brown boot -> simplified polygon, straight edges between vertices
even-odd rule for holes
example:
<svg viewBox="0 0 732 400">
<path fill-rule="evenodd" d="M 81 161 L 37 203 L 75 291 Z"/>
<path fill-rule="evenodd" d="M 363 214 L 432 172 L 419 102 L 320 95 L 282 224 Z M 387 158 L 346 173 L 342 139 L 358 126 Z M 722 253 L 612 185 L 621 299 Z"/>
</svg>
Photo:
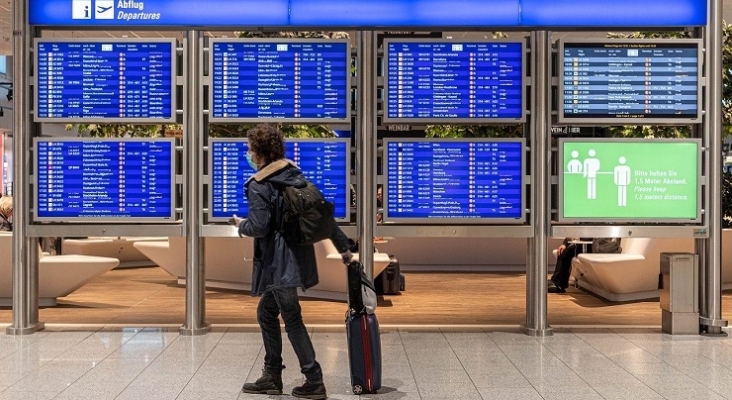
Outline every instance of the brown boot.
<svg viewBox="0 0 732 400">
<path fill-rule="evenodd" d="M 301 386 L 295 387 L 292 392 L 293 397 L 309 399 L 314 400 L 327 399 L 327 396 L 325 387 L 322 381 L 316 382 L 311 382 L 307 381 Z"/>
<path fill-rule="evenodd" d="M 253 394 L 260 394 L 277 395 L 282 394 L 283 386 L 281 375 L 281 370 L 276 370 L 265 367 L 263 367 L 261 377 L 252 383 L 245 383 L 242 388 L 242 392 Z"/>
</svg>

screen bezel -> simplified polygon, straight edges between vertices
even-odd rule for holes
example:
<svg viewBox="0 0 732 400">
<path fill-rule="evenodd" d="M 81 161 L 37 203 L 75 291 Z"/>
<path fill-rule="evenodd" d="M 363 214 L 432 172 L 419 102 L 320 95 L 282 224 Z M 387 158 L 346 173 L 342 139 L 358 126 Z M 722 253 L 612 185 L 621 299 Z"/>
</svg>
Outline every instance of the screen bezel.
<svg viewBox="0 0 732 400">
<path fill-rule="evenodd" d="M 393 38 L 389 39 L 384 39 L 383 48 L 384 53 L 383 60 L 384 64 L 383 75 L 384 85 L 383 110 L 382 123 L 387 124 L 478 124 L 503 124 L 522 123 L 526 122 L 526 103 L 528 79 L 526 75 L 526 66 L 527 62 L 526 47 L 525 41 L 491 40 L 465 40 L 443 39 L 404 39 Z M 517 118 L 438 118 L 433 117 L 427 118 L 422 117 L 408 118 L 401 117 L 393 118 L 389 117 L 389 80 L 388 67 L 389 59 L 388 46 L 392 43 L 405 43 L 409 44 L 420 43 L 453 44 L 466 43 L 489 44 L 520 44 L 521 48 L 521 116 Z"/>
<path fill-rule="evenodd" d="M 208 75 L 209 82 L 208 87 L 208 99 L 209 121 L 212 123 L 260 123 L 303 124 L 351 124 L 351 49 L 349 39 L 304 39 L 282 38 L 242 38 L 238 39 L 226 38 L 213 38 L 209 40 Z M 345 56 L 345 80 L 344 84 L 346 89 L 345 95 L 346 97 L 345 114 L 343 118 L 282 118 L 260 117 L 215 117 L 213 111 L 214 96 L 213 81 L 214 81 L 213 68 L 214 56 L 213 58 L 214 46 L 218 43 L 280 43 L 284 44 L 297 43 L 333 44 L 338 43 L 345 44 L 346 48 Z"/>
<path fill-rule="evenodd" d="M 704 78 L 702 41 L 698 39 L 657 39 L 653 40 L 641 39 L 609 39 L 588 41 L 579 39 L 560 39 L 557 44 L 558 58 L 557 76 L 558 78 L 557 123 L 571 125 L 591 125 L 595 126 L 599 124 L 610 125 L 648 125 L 652 124 L 659 125 L 672 125 L 696 123 L 701 123 L 703 111 L 702 106 L 702 89 Z M 629 117 L 583 117 L 572 118 L 565 114 L 564 107 L 564 49 L 566 44 L 579 45 L 589 47 L 601 47 L 607 44 L 615 44 L 620 45 L 627 44 L 630 48 L 634 45 L 651 45 L 660 44 L 671 47 L 687 48 L 696 47 L 697 51 L 697 116 L 692 118 L 688 117 L 645 118 Z"/>
<path fill-rule="evenodd" d="M 32 210 L 33 222 L 54 222 L 58 223 L 67 222 L 80 222 L 97 224 L 100 223 L 111 223 L 132 224 L 142 222 L 175 222 L 176 204 L 176 178 L 175 169 L 176 161 L 175 157 L 176 153 L 175 138 L 96 138 L 92 139 L 88 138 L 49 138 L 34 138 L 33 142 L 34 146 L 33 150 L 34 164 L 35 172 L 33 176 L 33 201 L 36 206 Z M 97 217 L 92 216 L 60 217 L 41 217 L 38 212 L 39 196 L 39 187 L 38 182 L 39 176 L 38 143 L 41 142 L 151 142 L 165 142 L 169 143 L 170 149 L 170 158 L 171 162 L 170 169 L 170 215 L 163 217 L 140 217 L 122 216 L 114 217 L 105 215 Z"/>
<path fill-rule="evenodd" d="M 526 139 L 522 138 L 508 139 L 510 138 L 473 138 L 469 139 L 465 138 L 437 139 L 421 138 L 384 138 L 383 143 L 384 153 L 382 159 L 382 170 L 384 175 L 382 204 L 383 206 L 383 224 L 419 224 L 452 225 L 500 225 L 509 224 L 514 225 L 526 223 L 527 190 L 526 186 L 527 180 L 526 175 Z M 497 142 L 502 143 L 508 142 L 513 143 L 520 143 L 521 147 L 521 214 L 520 218 L 467 218 L 463 217 L 447 218 L 431 218 L 417 217 L 413 218 L 405 217 L 390 217 L 388 211 L 388 183 L 389 179 L 388 154 L 389 143 L 400 143 L 406 142 L 412 143 L 419 142 L 423 143 L 440 142 L 491 143 Z"/>
<path fill-rule="evenodd" d="M 607 222 L 642 223 L 671 223 L 680 224 L 701 223 L 701 189 L 703 176 L 700 175 L 701 171 L 702 153 L 702 139 L 671 139 L 665 138 L 655 139 L 633 138 L 618 139 L 604 138 L 593 139 L 591 138 L 559 138 L 557 152 L 558 158 L 557 219 L 558 223 L 580 223 L 584 222 L 599 223 Z M 593 143 L 611 143 L 615 144 L 622 143 L 694 143 L 697 147 L 697 158 L 696 166 L 697 170 L 696 195 L 696 217 L 692 219 L 686 218 L 638 218 L 634 217 L 624 218 L 602 217 L 568 217 L 564 216 L 564 174 L 563 172 L 565 156 L 564 151 L 564 144 L 570 142 Z"/>
<path fill-rule="evenodd" d="M 351 146 L 350 138 L 285 138 L 285 144 L 292 142 L 311 142 L 334 143 L 343 142 L 346 146 L 346 167 L 343 172 L 345 175 L 345 183 L 347 186 L 345 192 L 346 215 L 342 218 L 335 218 L 335 222 L 351 222 L 350 204 L 350 165 L 351 157 L 350 144 Z M 231 216 L 223 217 L 213 217 L 213 190 L 212 186 L 213 172 L 213 156 L 212 151 L 213 147 L 213 143 L 219 142 L 228 143 L 245 143 L 249 140 L 246 138 L 209 138 L 209 143 L 208 148 L 211 153 L 208 154 L 208 195 L 207 193 L 209 207 L 208 218 L 208 222 L 228 222 Z M 241 182 L 242 185 L 246 182 Z"/>
<path fill-rule="evenodd" d="M 33 116 L 34 122 L 65 123 L 115 123 L 138 124 L 156 124 L 175 123 L 177 106 L 176 85 L 177 77 L 176 73 L 177 59 L 177 54 L 176 39 L 151 39 L 141 38 L 137 39 L 129 38 L 101 39 L 96 38 L 86 39 L 55 39 L 39 38 L 34 40 L 34 74 L 33 78 L 34 110 Z M 171 84 L 170 88 L 171 106 L 170 115 L 163 118 L 145 118 L 135 117 L 113 118 L 99 118 L 39 117 L 37 112 L 39 99 L 38 92 L 39 83 L 38 64 L 39 53 L 38 48 L 40 43 L 56 44 L 69 43 L 85 43 L 96 44 L 107 43 L 111 44 L 126 43 L 138 43 L 142 44 L 151 43 L 160 44 L 158 43 L 170 44 L 171 53 L 170 68 Z"/>
</svg>

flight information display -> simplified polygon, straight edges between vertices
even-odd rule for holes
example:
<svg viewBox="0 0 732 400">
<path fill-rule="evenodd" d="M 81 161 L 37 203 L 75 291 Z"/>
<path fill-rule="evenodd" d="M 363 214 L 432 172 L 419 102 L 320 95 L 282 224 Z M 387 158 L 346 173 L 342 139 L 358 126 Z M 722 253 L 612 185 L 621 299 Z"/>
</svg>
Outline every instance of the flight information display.
<svg viewBox="0 0 732 400">
<path fill-rule="evenodd" d="M 147 123 L 174 122 L 174 68 L 175 40 L 162 40 L 128 41 L 121 38 L 108 41 L 36 41 L 35 120 L 39 122 L 61 121 L 66 122 L 102 122 Z"/>
<path fill-rule="evenodd" d="M 174 139 L 127 139 L 123 140 L 61 139 L 35 139 L 36 175 L 35 189 L 36 207 L 36 220 L 62 222 L 70 221 L 127 223 L 145 220 L 174 220 Z"/>
<path fill-rule="evenodd" d="M 316 140 L 286 140 L 286 157 L 296 163 L 306 177 L 321 190 L 325 199 L 333 203 L 335 207 L 334 215 L 336 220 L 345 221 L 350 220 L 350 187 L 349 183 L 350 173 L 350 139 L 332 139 Z M 248 151 L 247 139 L 211 139 L 209 145 L 210 173 L 211 185 L 209 203 L 210 212 L 209 221 L 227 221 L 234 214 L 245 218 L 248 213 L 248 202 L 245 183 L 255 172 L 248 164 L 245 156 Z"/>
<path fill-rule="evenodd" d="M 470 42 L 460 43 L 443 41 L 405 40 L 387 40 L 383 41 L 386 54 L 386 85 L 384 122 L 406 123 L 423 121 L 429 123 L 523 122 L 524 118 L 524 43 L 498 42 Z"/>
<path fill-rule="evenodd" d="M 559 117 L 559 122 L 576 123 L 584 120 L 594 123 L 629 123 L 636 119 L 643 119 L 642 124 L 654 123 L 700 122 L 700 42 L 695 40 L 683 40 L 675 39 L 671 41 L 637 41 L 627 42 L 611 41 L 596 43 L 564 42 L 560 45 L 561 63 L 561 82 L 562 104 Z"/>
<path fill-rule="evenodd" d="M 438 140 L 416 139 L 385 139 L 385 171 L 387 183 L 384 222 L 397 221 L 436 223 L 455 223 L 455 219 L 461 219 L 465 223 L 508 222 L 519 223 L 524 221 L 524 193 L 523 176 L 524 144 L 522 140 Z"/>
<path fill-rule="evenodd" d="M 238 40 L 211 40 L 211 57 L 210 113 L 212 122 L 262 122 L 268 120 L 275 122 L 313 123 L 334 122 L 350 122 L 350 44 L 344 40 L 293 40 L 263 39 L 251 40 L 242 39 Z"/>
</svg>

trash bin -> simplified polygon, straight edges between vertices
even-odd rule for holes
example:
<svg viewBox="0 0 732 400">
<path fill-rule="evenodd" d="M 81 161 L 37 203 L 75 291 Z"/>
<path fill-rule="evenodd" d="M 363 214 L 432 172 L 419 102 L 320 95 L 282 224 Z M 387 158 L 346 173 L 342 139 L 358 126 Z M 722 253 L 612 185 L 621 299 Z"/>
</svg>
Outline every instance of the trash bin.
<svg viewBox="0 0 732 400">
<path fill-rule="evenodd" d="M 691 253 L 661 253 L 661 274 L 659 282 L 660 296 L 660 307 L 662 311 L 662 330 L 667 333 L 674 334 L 699 334 L 698 293 L 698 256 Z"/>
</svg>

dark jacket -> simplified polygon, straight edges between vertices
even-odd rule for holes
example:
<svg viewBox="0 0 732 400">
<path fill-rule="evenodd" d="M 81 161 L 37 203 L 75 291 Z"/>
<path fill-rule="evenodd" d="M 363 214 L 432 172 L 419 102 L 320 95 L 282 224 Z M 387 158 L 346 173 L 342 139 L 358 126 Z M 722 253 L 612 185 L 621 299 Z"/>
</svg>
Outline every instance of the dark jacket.
<svg viewBox="0 0 732 400">
<path fill-rule="evenodd" d="M 239 233 L 254 238 L 254 252 L 251 295 L 256 296 L 278 287 L 300 287 L 304 289 L 310 288 L 318 283 L 317 267 L 313 245 L 305 246 L 289 246 L 278 230 L 284 206 L 282 191 L 283 186 L 305 187 L 307 181 L 300 170 L 291 161 L 282 159 L 271 163 L 254 174 L 246 183 L 249 212 L 247 218 L 239 225 Z M 334 221 L 331 239 L 338 250 L 343 253 L 349 249 L 348 239 Z"/>
<path fill-rule="evenodd" d="M 568 237 L 563 240 L 563 245 L 568 246 L 573 243 L 570 242 L 577 240 L 585 242 L 592 242 L 594 238 L 574 238 Z M 585 248 L 587 253 L 592 253 L 592 245 L 590 244 L 583 247 Z"/>
<path fill-rule="evenodd" d="M 12 224 L 4 215 L 0 214 L 0 231 L 12 231 Z"/>
<path fill-rule="evenodd" d="M 587 242 L 592 242 L 592 244 L 586 246 L 586 253 L 619 253 L 621 250 L 620 244 L 621 238 L 580 238 L 579 240 Z M 565 246 L 569 245 L 573 238 L 565 238 L 563 242 Z"/>
</svg>

